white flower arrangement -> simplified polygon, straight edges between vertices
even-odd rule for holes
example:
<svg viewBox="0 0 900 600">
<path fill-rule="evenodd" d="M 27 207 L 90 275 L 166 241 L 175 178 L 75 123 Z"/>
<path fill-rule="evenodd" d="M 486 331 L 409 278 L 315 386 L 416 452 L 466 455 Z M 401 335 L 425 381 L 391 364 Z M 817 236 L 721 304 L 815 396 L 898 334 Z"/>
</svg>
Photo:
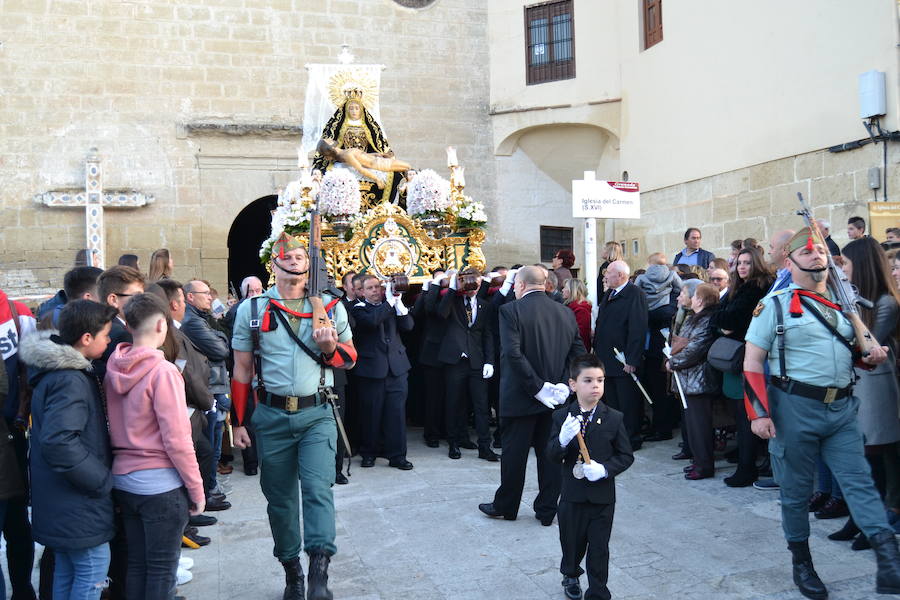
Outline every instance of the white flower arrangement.
<svg viewBox="0 0 900 600">
<path fill-rule="evenodd" d="M 360 209 L 360 194 L 358 181 L 348 169 L 332 169 L 325 174 L 322 180 L 318 197 L 320 212 L 324 215 L 352 215 L 358 213 Z"/>
<path fill-rule="evenodd" d="M 450 183 L 431 169 L 426 169 L 417 173 L 410 183 L 407 195 L 407 211 L 410 216 L 431 213 L 438 213 L 446 211 L 450 206 Z"/>
<path fill-rule="evenodd" d="M 485 209 L 484 204 L 475 200 L 469 196 L 463 195 L 458 200 L 455 205 L 451 206 L 450 212 L 455 216 L 457 227 L 484 227 L 487 222 L 487 215 Z"/>
<path fill-rule="evenodd" d="M 260 250 L 260 258 L 264 264 L 268 262 L 272 246 L 283 231 L 291 235 L 308 232 L 311 220 L 312 200 L 303 197 L 299 181 L 291 181 L 279 195 L 276 209 L 272 212 L 271 223 L 271 233 L 269 238 L 262 243 Z"/>
<path fill-rule="evenodd" d="M 376 213 L 374 208 L 362 213 L 358 212 L 351 217 L 350 222 L 350 227 L 352 231 L 356 231 L 359 228 L 364 226 L 374 218 Z"/>
</svg>

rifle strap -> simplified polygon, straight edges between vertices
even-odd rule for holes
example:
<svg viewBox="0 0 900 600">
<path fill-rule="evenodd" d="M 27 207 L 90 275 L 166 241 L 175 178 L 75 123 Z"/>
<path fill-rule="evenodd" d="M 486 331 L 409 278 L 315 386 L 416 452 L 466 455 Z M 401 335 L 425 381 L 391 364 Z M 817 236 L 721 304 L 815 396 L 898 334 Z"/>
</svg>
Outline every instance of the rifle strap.
<svg viewBox="0 0 900 600">
<path fill-rule="evenodd" d="M 258 311 L 258 296 L 250 298 L 251 306 L 251 313 L 250 328 L 255 368 L 256 372 L 258 387 L 265 388 L 263 377 L 262 366 L 260 342 L 260 334 L 261 322 Z"/>
<path fill-rule="evenodd" d="M 315 362 L 321 367 L 320 384 L 324 386 L 324 371 L 325 365 L 324 360 L 321 354 L 315 352 L 305 345 L 294 332 L 292 327 L 288 323 L 281 311 L 277 306 L 271 306 L 270 312 L 274 314 L 286 330 L 293 341 Z"/>
</svg>

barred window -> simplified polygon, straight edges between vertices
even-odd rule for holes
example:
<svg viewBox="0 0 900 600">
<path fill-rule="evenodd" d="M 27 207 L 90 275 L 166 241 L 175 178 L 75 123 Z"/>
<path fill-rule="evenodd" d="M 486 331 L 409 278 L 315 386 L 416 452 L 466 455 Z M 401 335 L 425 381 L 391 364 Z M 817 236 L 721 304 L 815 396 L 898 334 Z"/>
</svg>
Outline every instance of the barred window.
<svg viewBox="0 0 900 600">
<path fill-rule="evenodd" d="M 526 83 L 530 85 L 559 80 L 575 78 L 573 4 L 572 0 L 561 0 L 525 7 L 526 51 Z"/>
<path fill-rule="evenodd" d="M 573 228 L 569 227 L 540 226 L 540 260 L 549 264 L 558 251 L 564 249 L 572 250 L 573 246 Z"/>
</svg>

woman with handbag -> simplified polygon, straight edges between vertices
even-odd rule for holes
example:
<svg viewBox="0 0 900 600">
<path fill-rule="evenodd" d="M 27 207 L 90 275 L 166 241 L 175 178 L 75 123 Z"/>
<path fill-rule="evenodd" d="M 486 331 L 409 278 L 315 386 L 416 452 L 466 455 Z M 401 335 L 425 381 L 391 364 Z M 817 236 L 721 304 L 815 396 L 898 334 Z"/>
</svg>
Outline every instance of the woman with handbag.
<svg viewBox="0 0 900 600">
<path fill-rule="evenodd" d="M 742 344 L 755 309 L 773 283 L 774 278 L 764 262 L 761 252 L 744 247 L 738 254 L 735 263 L 735 268 L 731 273 L 728 293 L 713 322 L 726 338 L 718 344 L 724 345 L 736 341 Z M 734 402 L 737 431 L 738 468 L 732 475 L 724 479 L 727 486 L 734 487 L 745 487 L 751 485 L 758 477 L 756 462 L 760 440 L 751 431 L 743 400 L 742 359 L 737 368 L 725 372 L 723 376 L 723 394 Z"/>
<path fill-rule="evenodd" d="M 678 334 L 687 341 L 681 348 L 673 348 L 671 356 L 666 364 L 667 369 L 678 374 L 687 405 L 683 426 L 687 431 L 687 439 L 694 458 L 693 464 L 685 469 L 685 479 L 696 480 L 712 477 L 714 473 L 714 435 L 712 419 L 712 403 L 721 391 L 721 375 L 707 363 L 706 356 L 717 334 L 712 324 L 712 318 L 716 310 L 719 299 L 719 290 L 711 284 L 702 284 L 697 286 L 690 300 L 692 314 L 688 315 Z M 690 286 L 684 286 L 678 302 L 685 305 Z M 677 385 L 673 380 L 672 391 L 679 394 Z"/>
</svg>

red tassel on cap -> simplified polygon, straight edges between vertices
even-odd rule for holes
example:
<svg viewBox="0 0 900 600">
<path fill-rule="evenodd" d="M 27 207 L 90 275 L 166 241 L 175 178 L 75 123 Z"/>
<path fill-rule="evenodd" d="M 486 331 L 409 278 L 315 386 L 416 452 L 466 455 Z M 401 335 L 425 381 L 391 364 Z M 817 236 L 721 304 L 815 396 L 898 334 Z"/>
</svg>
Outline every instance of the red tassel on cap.
<svg viewBox="0 0 900 600">
<path fill-rule="evenodd" d="M 812 235 L 810 234 L 807 239 L 806 246 L 806 250 L 811 251 L 814 249 L 814 243 Z"/>
</svg>

